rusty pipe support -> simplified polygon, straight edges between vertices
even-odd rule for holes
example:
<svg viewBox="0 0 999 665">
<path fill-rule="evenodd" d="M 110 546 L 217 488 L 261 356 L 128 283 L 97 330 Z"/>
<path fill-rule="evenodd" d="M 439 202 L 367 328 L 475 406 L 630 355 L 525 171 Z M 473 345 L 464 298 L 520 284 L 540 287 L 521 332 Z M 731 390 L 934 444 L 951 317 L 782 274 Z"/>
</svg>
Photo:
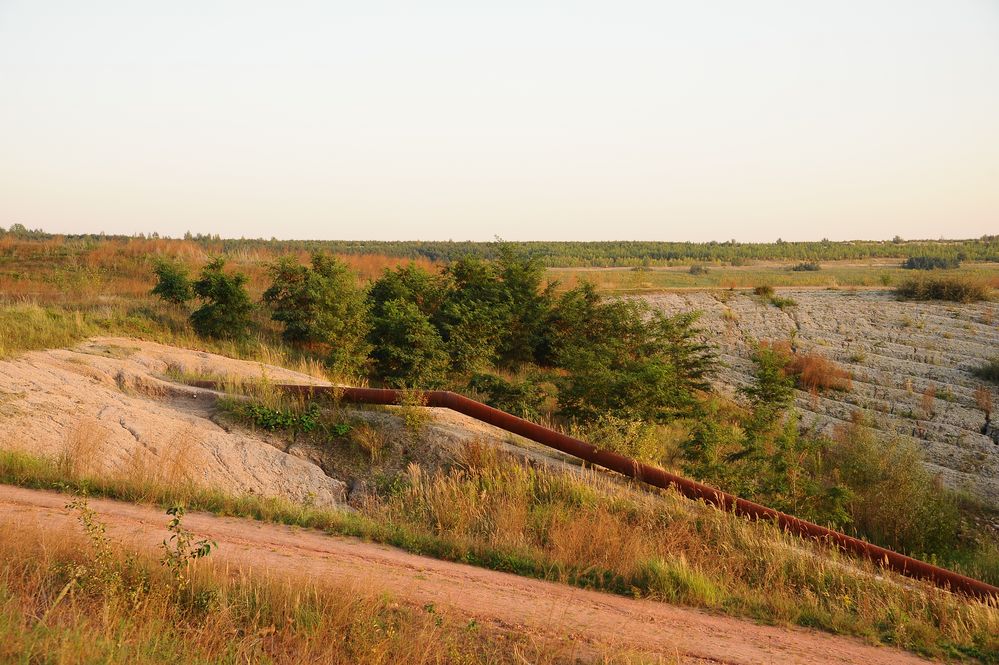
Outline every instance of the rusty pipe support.
<svg viewBox="0 0 999 665">
<path fill-rule="evenodd" d="M 980 581 L 792 516 L 613 452 L 602 450 L 593 445 L 449 391 L 422 391 L 426 406 L 449 409 L 610 470 L 662 489 L 674 489 L 689 499 L 703 501 L 720 509 L 754 520 L 771 521 L 786 531 L 805 539 L 814 540 L 871 561 L 907 577 L 927 581 L 939 587 L 984 600 L 993 599 L 999 601 L 999 588 Z M 286 392 L 307 396 L 328 395 L 348 402 L 387 405 L 400 405 L 407 391 L 388 389 L 280 384 L 275 387 Z M 203 381 L 196 384 L 202 387 L 217 389 L 221 387 L 217 382 Z"/>
</svg>

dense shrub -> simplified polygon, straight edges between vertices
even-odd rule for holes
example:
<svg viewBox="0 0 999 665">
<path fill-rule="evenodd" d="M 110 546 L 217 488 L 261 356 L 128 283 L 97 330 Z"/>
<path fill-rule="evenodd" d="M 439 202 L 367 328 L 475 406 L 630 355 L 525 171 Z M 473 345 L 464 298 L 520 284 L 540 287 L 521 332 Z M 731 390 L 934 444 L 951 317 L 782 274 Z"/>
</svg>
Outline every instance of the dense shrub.
<svg viewBox="0 0 999 665">
<path fill-rule="evenodd" d="M 447 267 L 443 273 L 445 298 L 434 320 L 447 347 L 453 371 L 458 374 L 488 370 L 498 359 L 500 346 L 512 324 L 516 306 L 505 289 L 496 265 L 479 259 L 463 258 Z"/>
<path fill-rule="evenodd" d="M 859 419 L 836 430 L 831 439 L 800 430 L 797 413 L 791 408 L 791 367 L 794 357 L 784 345 L 760 345 L 753 356 L 756 366 L 754 382 L 742 391 L 750 399 L 748 412 L 722 414 L 717 408 L 708 410 L 697 423 L 690 439 L 683 444 L 684 468 L 689 473 L 739 495 L 810 520 L 850 530 L 878 544 L 919 556 L 947 556 L 960 545 L 963 529 L 956 497 L 927 472 L 914 444 L 880 438 Z"/>
<path fill-rule="evenodd" d="M 584 427 L 576 427 L 573 434 L 603 450 L 608 450 L 652 464 L 662 465 L 669 452 L 655 425 L 649 422 L 618 417 L 611 414 L 602 414 Z"/>
<path fill-rule="evenodd" d="M 376 373 L 386 383 L 401 387 L 426 388 L 437 388 L 445 383 L 449 365 L 449 360 L 443 341 L 427 315 L 414 303 L 408 300 L 396 299 L 384 303 L 379 307 L 380 313 L 373 318 L 370 336 L 373 348 L 372 355 Z"/>
<path fill-rule="evenodd" d="M 791 298 L 774 295 L 769 298 L 770 304 L 782 310 L 792 307 L 796 307 L 798 302 Z"/>
<path fill-rule="evenodd" d="M 792 266 L 791 270 L 799 272 L 813 271 L 817 271 L 821 270 L 821 265 L 817 262 L 802 262 Z"/>
<path fill-rule="evenodd" d="M 555 283 L 543 284 L 545 269 L 539 260 L 516 250 L 511 244 L 501 243 L 497 266 L 504 293 L 512 313 L 508 326 L 499 344 L 500 361 L 508 366 L 535 361 L 544 339 L 546 318 L 552 306 Z"/>
<path fill-rule="evenodd" d="M 272 308 L 272 319 L 284 324 L 283 337 L 287 342 L 321 347 L 329 365 L 341 371 L 354 372 L 365 363 L 369 347 L 366 340 L 368 331 L 367 301 L 364 291 L 358 287 L 356 275 L 341 261 L 326 254 L 316 253 L 311 256 L 311 266 L 302 266 L 291 256 L 281 258 L 270 267 L 272 285 L 263 293 L 263 299 Z"/>
<path fill-rule="evenodd" d="M 764 301 L 782 310 L 791 307 L 797 306 L 797 302 L 789 297 L 783 297 L 777 295 L 773 286 L 769 285 L 761 285 L 753 288 L 753 293 L 758 296 Z"/>
<path fill-rule="evenodd" d="M 625 300 L 602 301 L 591 285 L 583 285 L 562 295 L 552 312 L 545 344 L 545 356 L 551 364 L 566 371 L 559 379 L 561 413 L 568 417 L 586 421 L 605 413 L 638 420 L 665 420 L 690 411 L 696 402 L 695 393 L 709 390 L 708 378 L 714 367 L 715 357 L 709 346 L 702 341 L 695 325 L 697 313 L 687 313 L 671 316 L 652 310 L 645 302 Z"/>
<path fill-rule="evenodd" d="M 938 277 L 920 276 L 906 279 L 895 289 L 895 293 L 902 299 L 915 300 L 943 300 L 966 303 L 989 299 L 989 289 L 984 283 L 965 277 L 952 276 Z"/>
<path fill-rule="evenodd" d="M 193 285 L 193 291 L 202 302 L 201 306 L 190 315 L 191 325 L 198 334 L 205 337 L 242 340 L 248 338 L 251 325 L 250 315 L 254 307 L 245 288 L 247 277 L 240 272 L 229 276 L 223 272 L 225 261 L 224 257 L 218 257 L 207 264 Z"/>
<path fill-rule="evenodd" d="M 984 361 L 979 367 L 973 369 L 972 372 L 976 377 L 993 382 L 999 383 L 999 356 L 994 356 Z"/>
<path fill-rule="evenodd" d="M 550 415 L 554 409 L 557 397 L 556 387 L 544 377 L 536 375 L 529 375 L 518 380 L 508 380 L 495 374 L 480 373 L 472 376 L 468 384 L 469 388 L 480 395 L 486 403 L 494 407 L 530 420 L 541 420 Z"/>
<path fill-rule="evenodd" d="M 154 271 L 158 281 L 150 293 L 157 296 L 163 300 L 175 304 L 183 304 L 188 302 L 192 299 L 194 294 L 187 267 L 181 263 L 164 259 L 157 262 Z"/>
<path fill-rule="evenodd" d="M 957 546 L 961 528 L 961 520 L 956 497 L 926 470 L 917 447 L 912 442 L 878 436 L 858 419 L 852 424 L 838 428 L 827 448 L 825 464 L 826 474 L 835 474 L 851 491 L 845 503 L 854 531 L 873 541 L 897 550 L 918 555 L 947 555 Z"/>
<path fill-rule="evenodd" d="M 960 260 L 955 257 L 931 256 L 914 256 L 906 259 L 902 264 L 902 268 L 907 269 L 929 270 L 938 269 L 954 269 L 960 267 Z"/>
<path fill-rule="evenodd" d="M 386 269 L 382 276 L 371 284 L 368 294 L 372 318 L 382 317 L 384 307 L 391 301 L 403 300 L 415 304 L 420 311 L 428 317 L 436 317 L 446 295 L 445 283 L 436 275 L 412 263 L 392 270 Z"/>
</svg>

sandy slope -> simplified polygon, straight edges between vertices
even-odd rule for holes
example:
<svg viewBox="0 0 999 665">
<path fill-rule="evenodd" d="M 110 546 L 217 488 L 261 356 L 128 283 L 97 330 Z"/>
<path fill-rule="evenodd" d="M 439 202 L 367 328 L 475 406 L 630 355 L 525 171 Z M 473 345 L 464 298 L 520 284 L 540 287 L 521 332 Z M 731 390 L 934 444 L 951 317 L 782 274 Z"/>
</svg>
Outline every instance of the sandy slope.
<svg viewBox="0 0 999 665">
<path fill-rule="evenodd" d="M 926 662 L 916 657 L 893 649 L 870 646 L 856 640 L 795 628 L 770 627 L 655 602 L 636 600 L 418 556 L 389 547 L 282 526 L 194 513 L 185 517 L 185 525 L 199 536 L 212 538 L 220 544 L 214 560 L 274 577 L 308 575 L 311 579 L 358 586 L 365 594 L 385 591 L 402 602 L 423 606 L 429 602 L 483 623 L 530 633 L 571 648 L 575 656 L 586 659 L 611 647 L 621 647 L 697 663 L 853 663 L 858 664 Z M 0 533 L 7 522 L 48 529 L 76 528 L 74 516 L 65 509 L 67 496 L 0 485 Z M 166 534 L 164 515 L 156 508 L 92 499 L 90 505 L 109 526 L 112 537 L 153 553 Z"/>
<path fill-rule="evenodd" d="M 289 445 L 287 438 L 234 426 L 218 417 L 215 393 L 172 382 L 165 376 L 168 369 L 254 380 L 265 376 L 273 382 L 320 383 L 314 377 L 275 366 L 133 339 L 106 337 L 91 339 L 74 348 L 31 352 L 9 361 L 0 361 L 0 449 L 16 449 L 55 459 L 69 452 L 79 472 L 97 475 L 124 475 L 169 483 L 189 482 L 235 494 L 251 493 L 326 506 L 342 505 L 357 480 L 335 446 L 351 446 L 343 440 L 334 445 L 304 441 Z M 542 463 L 558 463 L 558 454 L 446 409 L 432 409 L 432 421 L 420 437 L 410 437 L 398 416 L 384 410 L 347 412 L 349 419 L 372 423 L 383 433 L 392 453 L 378 471 L 385 473 L 404 469 L 406 459 L 417 460 L 428 468 L 453 460 L 467 440 L 475 439 Z"/>
<path fill-rule="evenodd" d="M 282 452 L 254 433 L 229 431 L 214 420 L 215 394 L 172 383 L 161 378 L 170 366 L 188 372 L 214 372 L 236 377 L 257 378 L 265 372 L 270 379 L 314 383 L 314 378 L 276 367 L 142 341 L 117 338 L 95 338 L 73 349 L 60 349 L 27 353 L 13 360 L 0 362 L 0 448 L 17 449 L 52 458 L 69 452 L 80 471 L 98 474 L 123 474 L 133 477 L 148 477 L 165 482 L 191 482 L 236 493 L 255 493 L 332 506 L 344 500 L 345 484 L 326 475 L 317 465 Z"/>
</svg>

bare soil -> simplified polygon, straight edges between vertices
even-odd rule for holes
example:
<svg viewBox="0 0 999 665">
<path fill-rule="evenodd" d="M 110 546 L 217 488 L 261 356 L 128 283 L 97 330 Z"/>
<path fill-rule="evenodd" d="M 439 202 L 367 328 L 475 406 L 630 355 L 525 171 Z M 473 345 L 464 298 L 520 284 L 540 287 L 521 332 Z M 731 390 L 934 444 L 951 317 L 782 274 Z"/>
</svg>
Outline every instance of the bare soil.
<svg viewBox="0 0 999 665">
<path fill-rule="evenodd" d="M 279 525 L 194 513 L 185 516 L 185 525 L 199 537 L 212 538 L 220 547 L 211 559 L 237 573 L 244 570 L 276 578 L 300 579 L 306 575 L 314 581 L 354 586 L 365 593 L 385 593 L 403 603 L 424 607 L 430 604 L 492 627 L 526 633 L 586 662 L 611 649 L 631 650 L 685 663 L 765 663 L 836 664 L 918 663 L 927 662 L 903 651 L 865 644 L 857 640 L 796 628 L 767 626 L 650 601 L 631 599 L 413 555 L 393 548 Z M 0 485 L 0 534 L 5 523 L 50 530 L 77 528 L 74 517 L 65 507 L 66 495 Z M 153 554 L 167 534 L 165 516 L 155 508 L 102 500 L 89 501 L 115 540 Z"/>
</svg>

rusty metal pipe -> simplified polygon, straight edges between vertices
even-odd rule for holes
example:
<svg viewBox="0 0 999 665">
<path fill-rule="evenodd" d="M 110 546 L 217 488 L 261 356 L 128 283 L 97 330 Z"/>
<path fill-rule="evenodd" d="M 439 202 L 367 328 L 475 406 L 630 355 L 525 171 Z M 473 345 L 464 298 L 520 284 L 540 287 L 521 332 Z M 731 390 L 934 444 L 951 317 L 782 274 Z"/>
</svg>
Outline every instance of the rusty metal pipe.
<svg viewBox="0 0 999 665">
<path fill-rule="evenodd" d="M 752 520 L 764 520 L 774 522 L 784 530 L 800 537 L 818 541 L 874 562 L 901 575 L 930 582 L 939 587 L 984 600 L 992 599 L 999 600 L 999 588 L 977 580 L 795 517 L 663 470 L 613 452 L 602 450 L 593 445 L 449 391 L 427 391 L 422 393 L 426 406 L 446 408 L 555 449 L 567 454 L 662 489 L 674 489 L 688 498 L 701 501 Z M 396 405 L 401 404 L 406 392 L 401 390 L 285 384 L 274 386 L 286 392 L 307 396 L 330 395 L 348 402 L 369 404 Z M 215 382 L 203 381 L 196 384 L 204 387 L 217 389 L 221 386 Z"/>
</svg>

